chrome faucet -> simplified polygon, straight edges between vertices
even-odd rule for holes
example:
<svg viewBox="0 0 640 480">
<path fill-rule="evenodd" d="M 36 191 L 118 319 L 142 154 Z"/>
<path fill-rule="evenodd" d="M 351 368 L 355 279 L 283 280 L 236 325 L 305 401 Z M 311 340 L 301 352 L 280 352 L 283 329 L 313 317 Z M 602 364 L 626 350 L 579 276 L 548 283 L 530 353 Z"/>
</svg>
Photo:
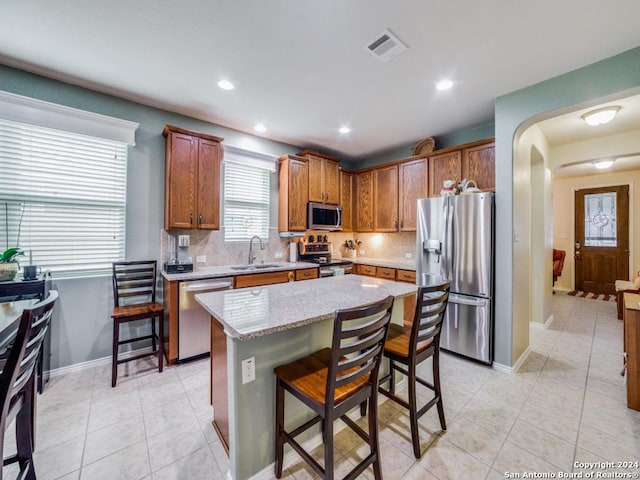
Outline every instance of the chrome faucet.
<svg viewBox="0 0 640 480">
<path fill-rule="evenodd" d="M 259 236 L 255 235 L 251 238 L 250 242 L 248 258 L 248 263 L 249 265 L 253 264 L 254 261 L 257 255 L 253 253 L 253 241 L 254 239 L 258 239 L 260 243 L 260 250 L 265 250 L 266 247 L 262 240 L 261 240 Z"/>
</svg>

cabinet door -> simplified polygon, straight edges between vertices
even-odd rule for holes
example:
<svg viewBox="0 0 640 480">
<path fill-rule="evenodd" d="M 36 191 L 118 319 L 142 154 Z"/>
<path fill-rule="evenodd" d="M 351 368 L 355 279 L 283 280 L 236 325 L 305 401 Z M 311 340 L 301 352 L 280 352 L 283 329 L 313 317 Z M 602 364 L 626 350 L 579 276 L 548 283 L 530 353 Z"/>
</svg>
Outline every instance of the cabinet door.
<svg viewBox="0 0 640 480">
<path fill-rule="evenodd" d="M 463 150 L 462 163 L 462 177 L 468 180 L 474 180 L 480 190 L 495 190 L 495 144 L 484 145 Z"/>
<path fill-rule="evenodd" d="M 290 160 L 289 172 L 288 205 L 289 231 L 306 231 L 306 223 L 308 195 L 308 185 L 309 171 L 307 162 L 303 162 L 294 160 Z"/>
<path fill-rule="evenodd" d="M 204 139 L 200 139 L 198 152 L 197 189 L 197 228 L 202 229 L 216 230 L 219 229 L 220 194 L 220 147 L 219 143 Z"/>
<path fill-rule="evenodd" d="M 354 175 L 350 172 L 340 171 L 340 182 L 341 186 L 340 193 L 340 204 L 342 207 L 343 229 L 344 232 L 349 232 L 353 231 L 353 179 Z"/>
<path fill-rule="evenodd" d="M 324 177 L 325 181 L 325 203 L 336 204 L 340 203 L 340 183 L 338 162 L 327 159 L 325 161 L 325 173 Z"/>
<path fill-rule="evenodd" d="M 395 165 L 387 167 L 374 169 L 374 231 L 381 232 L 396 232 L 398 229 L 398 166 Z"/>
<path fill-rule="evenodd" d="M 367 171 L 356 175 L 356 231 L 361 232 L 369 232 L 373 231 L 373 171 Z"/>
<path fill-rule="evenodd" d="M 440 196 L 440 192 L 443 187 L 444 180 L 453 180 L 457 183 L 461 181 L 462 177 L 461 154 L 460 150 L 448 153 L 439 155 L 429 158 L 429 170 L 428 174 L 429 180 L 429 197 L 435 197 Z"/>
<path fill-rule="evenodd" d="M 195 189 L 197 173 L 197 164 L 196 160 L 198 139 L 184 134 L 171 132 L 168 139 L 166 156 L 165 179 L 165 225 L 167 229 L 173 228 L 188 229 L 195 228 L 196 200 L 196 194 Z"/>
<path fill-rule="evenodd" d="M 416 231 L 417 204 L 417 200 L 423 198 L 427 197 L 428 186 L 427 179 L 427 159 L 404 163 L 399 166 L 399 217 L 400 221 L 399 228 L 400 231 Z"/>
<path fill-rule="evenodd" d="M 308 189 L 309 193 L 308 195 L 309 201 L 316 202 L 324 202 L 324 159 L 320 157 L 312 155 L 308 155 L 308 166 L 309 184 Z"/>
</svg>

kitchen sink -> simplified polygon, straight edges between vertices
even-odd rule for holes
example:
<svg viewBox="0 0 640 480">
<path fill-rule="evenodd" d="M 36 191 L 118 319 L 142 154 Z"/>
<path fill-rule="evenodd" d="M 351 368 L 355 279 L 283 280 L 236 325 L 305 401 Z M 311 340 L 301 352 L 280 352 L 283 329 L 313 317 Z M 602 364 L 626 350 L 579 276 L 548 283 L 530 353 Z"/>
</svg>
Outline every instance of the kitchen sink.
<svg viewBox="0 0 640 480">
<path fill-rule="evenodd" d="M 279 267 L 279 265 L 273 264 L 258 264 L 256 265 L 247 265 L 235 266 L 229 267 L 233 270 L 250 270 L 259 269 L 274 268 Z"/>
</svg>

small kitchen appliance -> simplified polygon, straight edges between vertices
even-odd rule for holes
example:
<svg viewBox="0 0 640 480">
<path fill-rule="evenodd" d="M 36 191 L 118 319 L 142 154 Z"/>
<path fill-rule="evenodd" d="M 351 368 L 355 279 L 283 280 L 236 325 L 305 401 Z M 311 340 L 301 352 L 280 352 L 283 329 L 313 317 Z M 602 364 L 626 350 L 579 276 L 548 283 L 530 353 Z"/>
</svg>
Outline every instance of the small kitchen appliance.
<svg viewBox="0 0 640 480">
<path fill-rule="evenodd" d="M 168 235 L 168 251 L 173 253 L 168 262 L 164 263 L 163 267 L 165 272 L 171 274 L 188 273 L 193 271 L 193 265 L 188 256 L 188 249 L 190 245 L 190 239 L 189 235 Z"/>
</svg>

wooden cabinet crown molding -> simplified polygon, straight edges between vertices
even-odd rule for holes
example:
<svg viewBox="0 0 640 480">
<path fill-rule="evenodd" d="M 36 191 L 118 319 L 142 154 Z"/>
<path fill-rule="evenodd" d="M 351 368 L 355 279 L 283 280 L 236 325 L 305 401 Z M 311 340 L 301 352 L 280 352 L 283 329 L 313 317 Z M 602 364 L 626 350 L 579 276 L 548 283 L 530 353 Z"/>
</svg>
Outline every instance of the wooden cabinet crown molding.
<svg viewBox="0 0 640 480">
<path fill-rule="evenodd" d="M 339 162 L 341 161 L 341 159 L 337 157 L 312 150 L 308 149 L 306 149 L 299 152 L 296 154 L 297 156 L 304 157 L 308 155 L 320 157 L 334 161 Z"/>
<path fill-rule="evenodd" d="M 216 142 L 223 142 L 224 138 L 208 134 L 192 131 L 171 125 L 165 125 L 162 133 L 164 137 L 168 136 L 170 132 L 182 134 L 209 140 Z"/>
</svg>

